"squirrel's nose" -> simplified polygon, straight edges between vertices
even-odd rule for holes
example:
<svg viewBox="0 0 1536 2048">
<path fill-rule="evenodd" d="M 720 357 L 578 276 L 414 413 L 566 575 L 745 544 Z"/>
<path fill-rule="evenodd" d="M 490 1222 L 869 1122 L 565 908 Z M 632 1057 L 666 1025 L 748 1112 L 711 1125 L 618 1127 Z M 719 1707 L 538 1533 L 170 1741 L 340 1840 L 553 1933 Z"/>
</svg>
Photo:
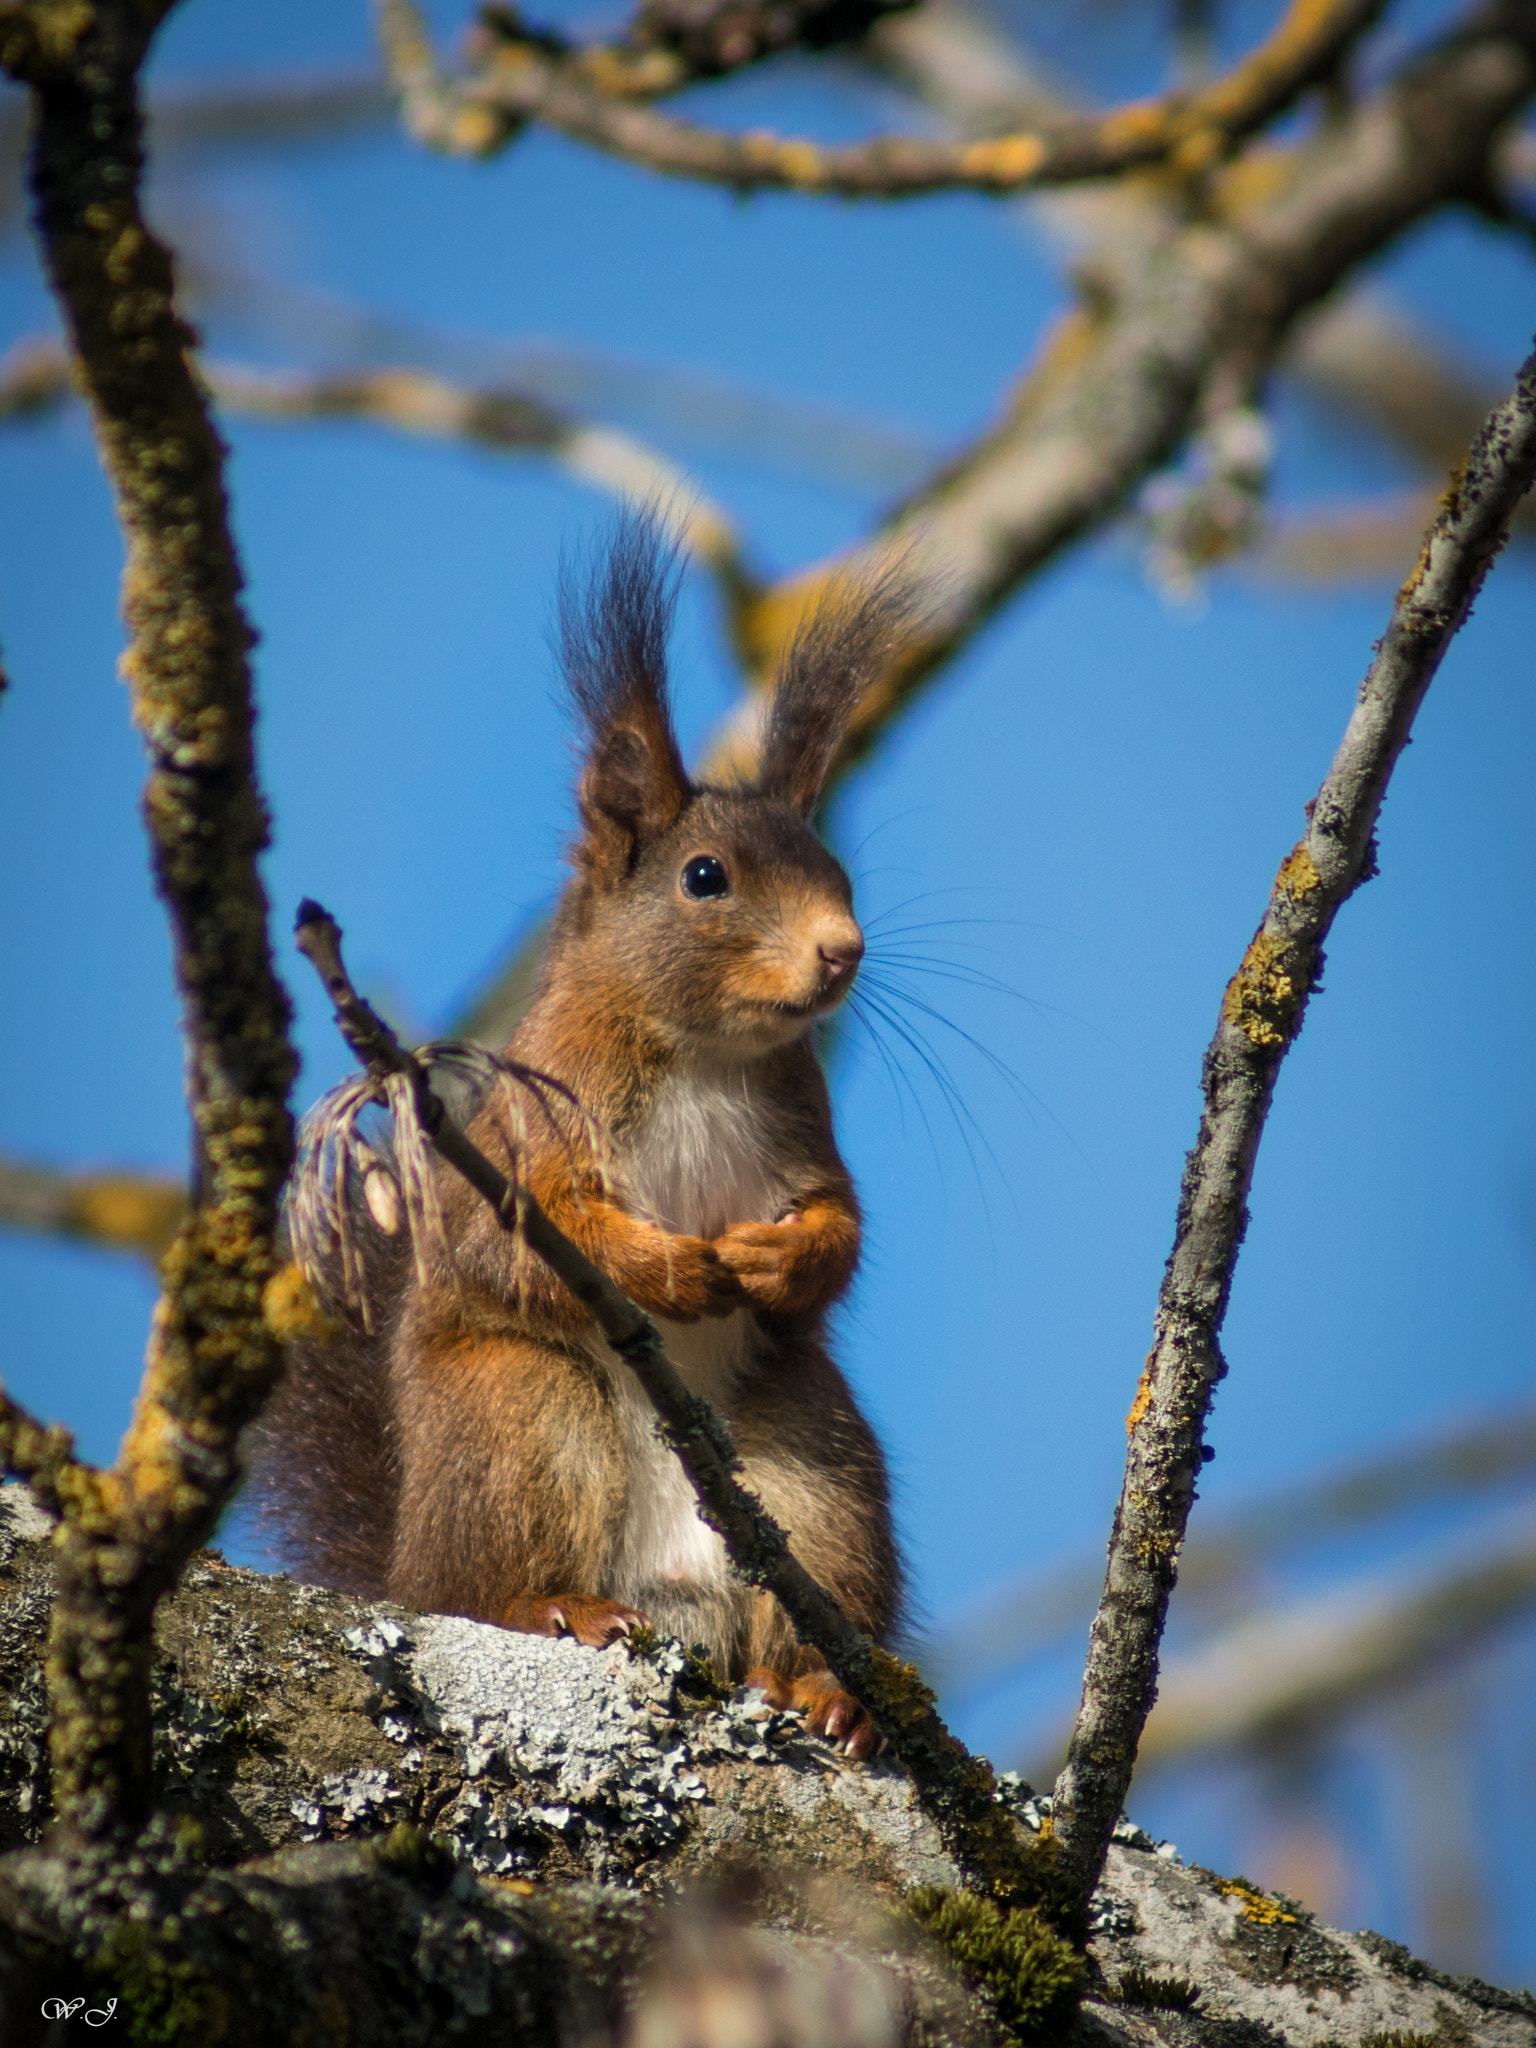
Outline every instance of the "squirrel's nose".
<svg viewBox="0 0 1536 2048">
<path fill-rule="evenodd" d="M 818 942 L 818 956 L 824 980 L 830 985 L 846 977 L 851 978 L 861 961 L 866 948 L 862 934 L 855 925 L 845 933 L 823 936 Z"/>
</svg>

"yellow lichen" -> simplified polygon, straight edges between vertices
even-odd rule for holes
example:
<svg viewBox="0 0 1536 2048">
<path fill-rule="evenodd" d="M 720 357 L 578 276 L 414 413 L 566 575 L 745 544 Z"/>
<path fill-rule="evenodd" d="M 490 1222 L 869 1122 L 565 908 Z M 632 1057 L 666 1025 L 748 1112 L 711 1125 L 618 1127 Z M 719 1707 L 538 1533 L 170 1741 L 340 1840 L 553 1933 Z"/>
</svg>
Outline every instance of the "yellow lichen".
<svg viewBox="0 0 1536 2048">
<path fill-rule="evenodd" d="M 1153 1365 L 1156 1353 L 1149 1353 L 1139 1381 L 1136 1395 L 1126 1419 L 1127 1435 L 1133 1434 L 1151 1403 Z"/>
<path fill-rule="evenodd" d="M 1208 169 L 1218 161 L 1227 146 L 1227 136 L 1221 128 L 1202 126 L 1183 138 L 1170 159 L 1173 168 L 1182 175 L 1196 175 Z"/>
<path fill-rule="evenodd" d="M 804 141 L 786 141 L 778 149 L 778 162 L 782 172 L 789 183 L 801 189 L 815 189 L 825 182 L 826 168 L 822 152 L 813 145 Z"/>
<path fill-rule="evenodd" d="M 66 1220 L 71 1231 L 93 1241 L 158 1256 L 169 1246 L 187 1209 L 185 1190 L 175 1182 L 125 1176 L 102 1175 L 77 1184 L 71 1194 Z"/>
<path fill-rule="evenodd" d="M 1222 1017 L 1258 1047 L 1276 1047 L 1284 1045 L 1294 1013 L 1297 993 L 1288 943 L 1260 930 L 1250 945 L 1239 970 L 1227 988 L 1222 1005 Z"/>
<path fill-rule="evenodd" d="M 1261 1925 L 1296 1924 L 1296 1914 L 1287 1911 L 1278 1899 L 1265 1893 L 1244 1879 L 1221 1880 L 1216 1888 L 1222 1896 L 1236 1898 L 1242 1903 L 1244 1919 Z"/>
<path fill-rule="evenodd" d="M 344 1326 L 323 1310 L 309 1281 L 296 1264 L 289 1264 L 273 1275 L 267 1282 L 262 1295 L 262 1314 L 268 1329 L 282 1342 L 302 1338 L 323 1342 L 334 1341 L 345 1333 Z"/>
<path fill-rule="evenodd" d="M 1294 901 L 1299 902 L 1321 885 L 1322 877 L 1305 842 L 1301 840 L 1286 858 L 1278 872 L 1278 883 Z"/>
<path fill-rule="evenodd" d="M 870 1688 L 871 1704 L 879 1718 L 891 1720 L 899 1727 L 910 1727 L 923 1718 L 934 1706 L 937 1695 L 923 1682 L 916 1666 L 900 1662 L 893 1654 L 876 1645 L 873 1650 Z"/>
<path fill-rule="evenodd" d="M 975 142 L 963 152 L 961 166 L 965 176 L 1010 188 L 1024 182 L 1037 171 L 1047 155 L 1046 144 L 1038 137 L 1027 134 Z"/>
</svg>

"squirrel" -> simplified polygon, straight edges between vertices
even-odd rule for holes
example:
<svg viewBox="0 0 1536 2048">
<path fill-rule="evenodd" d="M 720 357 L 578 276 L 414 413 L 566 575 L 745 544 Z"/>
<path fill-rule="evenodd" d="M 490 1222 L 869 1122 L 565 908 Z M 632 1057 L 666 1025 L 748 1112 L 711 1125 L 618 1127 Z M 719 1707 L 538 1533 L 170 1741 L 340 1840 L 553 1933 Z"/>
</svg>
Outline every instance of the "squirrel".
<svg viewBox="0 0 1536 2048">
<path fill-rule="evenodd" d="M 883 1454 L 826 1346 L 826 1316 L 853 1282 L 860 1251 L 860 1209 L 838 1146 L 812 1029 L 846 998 L 865 950 L 847 875 L 808 822 L 861 692 L 893 654 L 910 606 L 899 585 L 837 586 L 796 633 L 777 671 L 753 781 L 724 787 L 689 781 L 672 725 L 665 660 L 677 575 L 653 520 L 626 520 L 584 592 L 563 580 L 557 646 L 586 744 L 577 791 L 580 825 L 535 998 L 505 1055 L 559 1083 L 583 1114 L 529 1116 L 520 1143 L 488 1107 L 469 1126 L 480 1147 L 523 1179 L 550 1216 L 658 1325 L 682 1378 L 725 1416 L 742 1461 L 742 1477 L 855 1624 L 883 1643 L 900 1618 L 901 1576 Z M 389 1214 L 364 1237 L 372 1325 L 332 1343 L 297 1342 L 259 1433 L 256 1488 L 285 1560 L 321 1584 L 603 1647 L 645 1622 L 704 1649 L 718 1675 L 756 1687 L 856 1758 L 876 1748 L 874 1724 L 794 1633 L 774 1597 L 736 1581 L 638 1384 L 571 1295 L 504 1231 L 482 1198 L 446 1167 L 435 1178 L 453 1270 L 422 1277 Z"/>
</svg>

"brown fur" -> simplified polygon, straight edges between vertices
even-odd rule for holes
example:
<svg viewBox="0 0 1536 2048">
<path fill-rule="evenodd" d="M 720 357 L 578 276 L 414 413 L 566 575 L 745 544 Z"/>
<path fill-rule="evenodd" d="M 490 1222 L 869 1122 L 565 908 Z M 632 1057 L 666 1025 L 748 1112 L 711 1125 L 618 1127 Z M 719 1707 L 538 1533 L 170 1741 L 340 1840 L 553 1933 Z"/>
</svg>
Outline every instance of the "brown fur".
<svg viewBox="0 0 1536 2048">
<path fill-rule="evenodd" d="M 808 1029 L 847 992 L 863 948 L 845 874 L 804 823 L 863 678 L 878 616 L 843 599 L 836 617 L 797 641 L 770 731 L 769 790 L 699 790 L 685 780 L 667 708 L 663 654 L 670 603 L 668 566 L 649 528 L 628 526 L 583 611 L 567 596 L 560 642 L 589 743 L 578 789 L 582 826 L 537 998 L 508 1052 L 566 1084 L 602 1133 L 562 1108 L 551 1125 L 530 1113 L 522 1148 L 494 1100 L 475 1119 L 476 1142 L 523 1175 L 549 1214 L 643 1307 L 662 1321 L 680 1371 L 725 1412 L 744 1462 L 743 1480 L 788 1529 L 801 1561 L 877 1639 L 892 1630 L 901 1596 L 883 1458 L 824 1342 L 824 1319 L 856 1271 L 861 1226 Z M 512 1239 L 469 1186 L 444 1170 L 439 1180 L 454 1268 L 419 1286 L 398 1248 L 379 1238 L 390 1300 L 377 1337 L 328 1352 L 295 1346 L 288 1387 L 266 1428 L 265 1489 L 288 1526 L 296 1561 L 320 1578 L 417 1606 L 601 1643 L 644 1615 L 706 1649 L 724 1675 L 772 1674 L 819 1727 L 867 1754 L 873 1731 L 796 1638 L 775 1602 L 732 1579 L 671 1455 L 656 1443 L 640 1390 L 567 1292 Z M 720 863 L 729 885 L 720 895 L 692 895 L 684 880 L 701 857 Z M 333 1484 L 347 1512 L 315 1508 Z M 359 1441 L 347 1438 L 349 1392 Z"/>
</svg>

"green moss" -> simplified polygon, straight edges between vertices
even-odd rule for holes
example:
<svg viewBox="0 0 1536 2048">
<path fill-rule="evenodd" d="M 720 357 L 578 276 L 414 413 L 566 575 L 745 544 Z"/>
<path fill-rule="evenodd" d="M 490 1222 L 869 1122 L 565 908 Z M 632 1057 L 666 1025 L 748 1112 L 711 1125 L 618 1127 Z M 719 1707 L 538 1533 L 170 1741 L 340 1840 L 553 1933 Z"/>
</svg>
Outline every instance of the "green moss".
<svg viewBox="0 0 1536 2048">
<path fill-rule="evenodd" d="M 117 2015 L 133 2048 L 213 2048 L 227 2037 L 229 2025 L 229 1995 L 180 1950 L 180 1928 L 173 1917 L 159 1922 L 123 1918 L 114 1922 L 89 1971 L 103 1998 L 117 1998 Z"/>
<path fill-rule="evenodd" d="M 1115 2002 L 1126 2005 L 1176 2011 L 1189 2011 L 1200 1998 L 1200 1988 L 1189 1979 L 1177 1978 L 1158 1979 L 1138 1969 L 1130 1969 L 1122 1974 L 1112 1993 Z"/>
<path fill-rule="evenodd" d="M 436 1892 L 446 1887 L 458 1864 L 446 1836 L 429 1834 L 427 1830 L 408 1822 L 400 1822 L 370 1845 L 372 1855 L 379 1867 L 403 1878 L 429 1892 Z"/>
<path fill-rule="evenodd" d="M 965 1977 L 990 1996 L 1000 2022 L 1012 2040 L 1021 2044 L 1038 2042 L 1067 2023 L 1086 1986 L 1086 1968 L 1082 1957 L 1057 1933 L 1038 1910 L 1029 1906 L 1002 1907 L 991 1900 L 955 1890 L 922 1888 L 907 1894 L 906 1906 L 928 1935 L 946 1948 Z"/>
</svg>

